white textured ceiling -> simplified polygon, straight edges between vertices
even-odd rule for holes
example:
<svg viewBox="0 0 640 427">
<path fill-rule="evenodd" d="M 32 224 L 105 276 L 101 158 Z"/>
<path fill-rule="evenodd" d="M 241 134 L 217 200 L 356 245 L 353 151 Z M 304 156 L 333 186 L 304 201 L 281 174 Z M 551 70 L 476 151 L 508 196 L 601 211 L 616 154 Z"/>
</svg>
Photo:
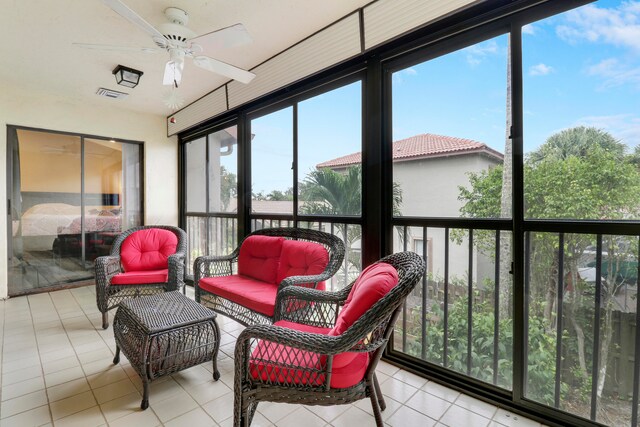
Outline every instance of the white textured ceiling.
<svg viewBox="0 0 640 427">
<path fill-rule="evenodd" d="M 68 98 L 88 105 L 111 105 L 135 111 L 167 116 L 173 111 L 162 102 L 170 88 L 162 85 L 164 65 L 168 58 L 168 53 L 148 54 L 93 50 L 76 47 L 73 43 L 107 44 L 127 46 L 156 47 L 150 37 L 97 0 L 1 0 L 0 31 L 3 41 L 0 45 L 0 89 L 5 85 L 24 92 L 54 95 L 63 99 Z M 154 26 L 166 21 L 162 11 L 169 6 L 179 7 L 189 13 L 188 26 L 199 35 L 240 22 L 254 39 L 252 44 L 205 54 L 248 70 L 279 52 L 356 9 L 367 4 L 369 0 L 123 0 L 127 5 Z M 188 104 L 226 82 L 226 78 L 197 68 L 187 60 L 178 95 Z M 138 87 L 131 89 L 116 84 L 112 71 L 119 64 L 141 70 L 144 74 Z M 118 100 L 98 97 L 95 93 L 99 87 L 130 93 L 129 98 Z"/>
</svg>

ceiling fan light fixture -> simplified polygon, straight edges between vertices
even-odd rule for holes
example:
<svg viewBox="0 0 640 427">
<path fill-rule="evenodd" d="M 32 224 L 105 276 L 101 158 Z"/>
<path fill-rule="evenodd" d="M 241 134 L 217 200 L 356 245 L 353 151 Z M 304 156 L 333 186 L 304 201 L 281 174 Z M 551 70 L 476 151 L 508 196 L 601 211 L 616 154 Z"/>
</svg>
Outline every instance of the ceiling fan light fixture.
<svg viewBox="0 0 640 427">
<path fill-rule="evenodd" d="M 117 84 L 131 88 L 135 88 L 139 84 L 141 76 L 144 75 L 142 71 L 137 70 L 127 67 L 120 65 L 118 65 L 113 71 Z"/>
<path fill-rule="evenodd" d="M 188 22 L 188 15 L 184 10 L 174 7 L 165 8 L 165 15 L 168 21 L 155 27 L 148 22 L 120 0 L 101 0 L 106 6 L 138 28 L 148 34 L 159 48 L 169 54 L 169 60 L 166 64 L 162 82 L 167 86 L 171 86 L 175 89 L 179 86 L 184 69 L 185 58 L 189 58 L 198 67 L 226 78 L 235 80 L 247 84 L 257 75 L 235 66 L 202 54 L 216 51 L 220 49 L 244 45 L 252 41 L 251 37 L 243 25 L 239 23 L 199 35 L 186 26 Z M 133 88 L 139 83 L 142 72 L 119 65 L 113 72 L 118 84 Z M 106 50 L 116 50 L 147 53 L 160 51 L 152 48 L 100 45 L 77 44 L 82 47 L 93 49 L 101 47 Z M 171 100 L 172 107 L 178 104 Z"/>
</svg>

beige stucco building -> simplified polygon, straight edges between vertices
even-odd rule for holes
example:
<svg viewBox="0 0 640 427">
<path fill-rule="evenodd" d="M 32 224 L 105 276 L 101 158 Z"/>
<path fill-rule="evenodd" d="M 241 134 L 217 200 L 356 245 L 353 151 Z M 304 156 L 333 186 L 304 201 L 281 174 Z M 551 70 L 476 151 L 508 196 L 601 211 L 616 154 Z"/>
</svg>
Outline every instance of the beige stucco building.
<svg viewBox="0 0 640 427">
<path fill-rule="evenodd" d="M 467 139 L 431 134 L 421 134 L 393 142 L 393 181 L 401 187 L 403 202 L 399 209 L 402 216 L 413 216 L 443 218 L 452 217 L 460 217 L 460 212 L 463 202 L 458 199 L 460 186 L 469 186 L 469 173 L 478 173 L 502 163 L 503 155 L 483 143 Z M 445 262 L 444 256 L 445 232 L 442 228 L 427 229 L 427 256 L 428 271 L 432 273 L 434 280 L 444 278 Z M 467 237 L 455 242 L 450 239 L 449 278 L 450 282 L 454 279 L 466 280 L 468 268 L 468 253 L 469 247 Z M 476 250 L 473 256 L 473 282 L 478 283 L 487 278 L 493 280 L 495 275 L 493 261 Z M 336 171 L 343 171 L 350 166 L 361 163 L 361 153 L 359 152 L 318 164 L 316 168 L 330 168 Z M 406 248 L 422 254 L 424 247 L 422 229 L 408 228 Z M 400 250 L 404 247 L 403 231 L 398 229 L 394 237 L 396 250 Z"/>
</svg>

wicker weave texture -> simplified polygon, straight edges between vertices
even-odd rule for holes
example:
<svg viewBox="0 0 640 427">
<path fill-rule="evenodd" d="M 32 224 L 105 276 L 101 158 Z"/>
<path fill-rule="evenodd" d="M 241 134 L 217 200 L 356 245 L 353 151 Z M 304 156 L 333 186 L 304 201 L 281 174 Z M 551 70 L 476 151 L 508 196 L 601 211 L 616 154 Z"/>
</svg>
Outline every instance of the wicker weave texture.
<svg viewBox="0 0 640 427">
<path fill-rule="evenodd" d="M 136 319 L 137 323 L 143 326 L 145 333 L 152 334 L 202 321 L 206 321 L 215 318 L 211 311 L 200 304 L 186 297 L 178 291 L 166 292 L 161 296 L 150 296 L 131 299 L 123 302 L 120 306 L 119 311 Z"/>
<path fill-rule="evenodd" d="M 378 262 L 390 263 L 398 272 L 399 282 L 391 291 L 378 301 L 357 320 L 341 336 L 332 336 L 303 332 L 271 325 L 256 325 L 247 327 L 239 336 L 235 347 L 234 426 L 249 426 L 257 404 L 262 401 L 297 403 L 309 405 L 329 405 L 349 403 L 365 398 L 371 399 L 376 425 L 383 426 L 380 410 L 384 410 L 385 405 L 375 374 L 375 368 L 392 333 L 394 324 L 405 300 L 425 273 L 424 260 L 417 254 L 410 252 L 401 252 L 384 258 Z M 352 287 L 353 283 L 336 293 L 291 286 L 283 290 L 279 300 L 278 318 L 314 326 L 333 327 L 338 310 L 344 303 Z M 363 380 L 349 388 L 330 388 L 333 356 L 345 352 L 368 352 L 369 362 Z"/>
<path fill-rule="evenodd" d="M 143 226 L 130 228 L 119 235 L 114 241 L 110 255 L 97 258 L 95 264 L 96 298 L 98 308 L 103 315 L 103 328 L 108 328 L 108 311 L 116 307 L 123 301 L 128 299 L 156 293 L 181 289 L 184 284 L 185 262 L 187 250 L 187 235 L 181 228 L 171 226 L 155 225 L 153 226 Z M 111 279 L 117 274 L 121 273 L 120 252 L 122 244 L 126 238 L 136 231 L 153 228 L 168 230 L 176 234 L 178 241 L 176 252 L 168 257 L 168 282 L 136 285 L 111 285 Z"/>
<path fill-rule="evenodd" d="M 220 339 L 220 332 L 213 312 L 176 291 L 124 301 L 117 310 L 113 323 L 115 341 L 117 346 L 115 364 L 119 359 L 119 350 L 123 352 L 143 381 L 145 388 L 142 407 L 148 404 L 148 382 L 160 377 L 212 360 L 214 368 L 214 380 L 219 378 L 216 361 Z"/>
<path fill-rule="evenodd" d="M 240 244 L 230 255 L 218 257 L 208 256 L 198 257 L 194 263 L 194 280 L 196 300 L 210 308 L 247 326 L 255 324 L 272 323 L 274 319 L 252 311 L 231 301 L 210 293 L 198 286 L 199 280 L 206 277 L 217 277 L 230 275 L 234 272 L 243 240 Z M 283 289 L 292 286 L 297 287 L 311 283 L 317 283 L 328 280 L 336 273 L 342 264 L 345 253 L 344 243 L 339 237 L 317 230 L 285 227 L 283 228 L 270 228 L 258 230 L 251 233 L 244 239 L 254 235 L 281 237 L 288 239 L 312 242 L 320 244 L 326 249 L 329 255 L 329 261 L 325 269 L 321 274 L 305 276 L 293 276 L 285 278 L 280 284 L 276 304 L 276 311 L 274 318 L 279 317 L 278 311 L 280 294 Z"/>
<path fill-rule="evenodd" d="M 259 313 L 241 305 L 229 300 L 207 292 L 201 292 L 199 303 L 218 313 L 234 319 L 240 323 L 245 325 L 264 324 L 271 324 L 273 319 L 261 313 Z"/>
</svg>

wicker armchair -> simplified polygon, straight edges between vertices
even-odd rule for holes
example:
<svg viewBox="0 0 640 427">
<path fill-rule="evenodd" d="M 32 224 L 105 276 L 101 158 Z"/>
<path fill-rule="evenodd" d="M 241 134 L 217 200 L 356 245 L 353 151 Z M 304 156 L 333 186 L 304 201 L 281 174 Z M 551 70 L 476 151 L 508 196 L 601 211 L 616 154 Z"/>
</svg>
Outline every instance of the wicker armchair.
<svg viewBox="0 0 640 427">
<path fill-rule="evenodd" d="M 97 258 L 95 262 L 95 273 L 97 305 L 102 314 L 102 326 L 104 330 L 109 326 L 108 311 L 118 306 L 119 303 L 126 299 L 168 291 L 179 290 L 184 284 L 185 263 L 187 248 L 187 235 L 181 228 L 170 226 L 155 225 L 134 227 L 125 231 L 114 240 L 110 255 Z M 144 247 L 140 255 L 132 262 L 128 262 L 127 254 L 122 254 L 123 246 L 126 252 L 137 245 L 164 245 L 160 247 Z M 151 260 L 148 255 L 144 255 L 144 251 L 149 249 L 154 253 L 163 255 L 153 255 Z M 149 242 L 144 242 L 145 238 L 149 238 Z"/>
<path fill-rule="evenodd" d="M 397 273 L 392 285 L 380 292 L 375 288 L 361 286 L 371 267 L 362 272 L 358 280 L 339 292 L 325 292 L 297 287 L 283 289 L 280 301 L 280 317 L 274 325 L 256 325 L 248 327 L 240 334 L 235 346 L 234 426 L 249 426 L 259 402 L 264 401 L 324 406 L 350 403 L 368 397 L 371 401 L 377 426 L 383 426 L 381 412 L 386 406 L 375 373 L 375 369 L 389 338 L 404 301 L 424 275 L 425 265 L 422 257 L 410 251 L 391 255 L 379 261 L 374 267 L 382 267 Z M 360 310 L 366 310 L 338 334 L 334 332 L 358 297 L 352 297 L 363 289 L 359 296 L 377 294 Z"/>
<path fill-rule="evenodd" d="M 271 324 L 274 318 L 278 316 L 277 311 L 279 295 L 281 290 L 292 285 L 316 286 L 320 283 L 330 279 L 338 270 L 343 263 L 345 251 L 344 244 L 340 238 L 331 234 L 316 230 L 296 228 L 269 228 L 255 231 L 249 234 L 231 254 L 226 256 L 206 256 L 198 257 L 194 263 L 194 276 L 195 300 L 215 311 L 233 319 L 246 326 L 254 324 Z M 320 244 L 328 254 L 328 263 L 321 273 L 313 275 L 296 275 L 287 277 L 277 284 L 277 291 L 275 299 L 275 312 L 273 316 L 265 314 L 209 291 L 203 287 L 200 281 L 205 278 L 231 276 L 238 270 L 238 262 L 242 245 L 252 236 L 261 236 L 282 237 L 286 239 Z"/>
</svg>

